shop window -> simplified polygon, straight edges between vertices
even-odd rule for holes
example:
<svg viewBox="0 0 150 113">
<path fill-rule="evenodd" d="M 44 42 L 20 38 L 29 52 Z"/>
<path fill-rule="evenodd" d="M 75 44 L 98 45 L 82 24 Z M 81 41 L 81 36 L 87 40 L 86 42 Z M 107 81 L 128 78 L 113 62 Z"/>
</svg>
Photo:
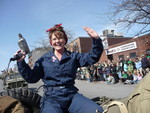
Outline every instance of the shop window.
<svg viewBox="0 0 150 113">
<path fill-rule="evenodd" d="M 130 53 L 130 58 L 135 58 L 136 57 L 136 53 Z"/>
</svg>

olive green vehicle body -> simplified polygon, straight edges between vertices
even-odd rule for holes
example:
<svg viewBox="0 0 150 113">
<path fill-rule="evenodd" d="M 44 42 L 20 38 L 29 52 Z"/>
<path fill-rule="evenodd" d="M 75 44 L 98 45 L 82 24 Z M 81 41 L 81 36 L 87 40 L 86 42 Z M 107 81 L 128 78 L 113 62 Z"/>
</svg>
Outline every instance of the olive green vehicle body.
<svg viewBox="0 0 150 113">
<path fill-rule="evenodd" d="M 8 89 L 19 88 L 28 88 L 28 83 L 23 79 L 19 73 L 10 73 L 12 74 L 8 74 L 3 77 L 3 81 L 4 89 Z"/>
</svg>

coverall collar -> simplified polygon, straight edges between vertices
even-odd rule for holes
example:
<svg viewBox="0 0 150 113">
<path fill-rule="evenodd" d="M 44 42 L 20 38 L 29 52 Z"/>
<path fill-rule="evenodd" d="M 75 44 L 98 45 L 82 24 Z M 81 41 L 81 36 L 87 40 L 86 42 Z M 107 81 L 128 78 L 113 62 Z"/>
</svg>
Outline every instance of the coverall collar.
<svg viewBox="0 0 150 113">
<path fill-rule="evenodd" d="M 66 47 L 65 50 L 60 61 L 60 62 L 67 59 L 71 59 L 71 55 L 70 57 L 71 53 L 70 51 L 67 51 Z M 48 56 L 50 56 L 50 58 L 54 57 L 55 56 L 56 57 L 54 53 L 54 49 L 53 49 L 49 52 Z"/>
</svg>

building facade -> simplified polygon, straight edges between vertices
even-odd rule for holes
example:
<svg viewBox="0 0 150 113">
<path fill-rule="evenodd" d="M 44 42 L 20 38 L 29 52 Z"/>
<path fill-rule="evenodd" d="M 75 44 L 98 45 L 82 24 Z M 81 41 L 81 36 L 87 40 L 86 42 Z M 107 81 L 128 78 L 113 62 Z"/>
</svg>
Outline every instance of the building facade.
<svg viewBox="0 0 150 113">
<path fill-rule="evenodd" d="M 127 55 L 128 56 L 131 58 L 140 57 L 142 56 L 140 55 L 146 55 L 146 56 L 150 55 L 150 34 L 149 34 L 147 35 L 146 35 L 130 39 L 131 40 L 124 41 L 120 43 L 109 46 L 110 47 L 106 50 L 104 51 L 106 51 L 106 55 L 113 60 L 114 59 L 116 60 L 117 59 L 121 57 L 121 58 L 125 59 Z"/>
<path fill-rule="evenodd" d="M 129 37 L 115 36 L 102 36 L 104 48 L 104 50 L 100 59 L 100 61 L 114 60 L 118 60 L 120 58 L 126 59 L 126 56 L 129 56 L 130 58 L 134 58 L 138 56 L 145 55 L 150 55 L 150 34 L 149 34 L 134 38 Z M 78 37 L 78 38 L 71 42 L 67 45 L 67 48 L 71 51 L 82 53 L 84 53 L 89 52 L 92 46 L 92 39 L 89 37 Z"/>
</svg>

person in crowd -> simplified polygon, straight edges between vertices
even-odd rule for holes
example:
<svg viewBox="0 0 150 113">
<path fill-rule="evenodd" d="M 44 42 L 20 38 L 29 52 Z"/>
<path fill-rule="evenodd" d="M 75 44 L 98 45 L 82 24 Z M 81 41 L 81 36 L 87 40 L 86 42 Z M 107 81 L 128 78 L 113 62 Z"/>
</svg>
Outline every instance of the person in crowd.
<svg viewBox="0 0 150 113">
<path fill-rule="evenodd" d="M 133 73 L 134 67 L 133 63 L 130 59 L 128 62 L 128 72 L 129 72 Z"/>
<path fill-rule="evenodd" d="M 142 78 L 142 75 L 136 70 L 134 70 L 133 73 L 133 83 L 135 84 L 139 82 Z"/>
<path fill-rule="evenodd" d="M 119 60 L 119 65 L 121 66 L 121 70 L 123 70 L 123 65 L 124 61 L 122 57 L 120 57 Z"/>
<path fill-rule="evenodd" d="M 104 80 L 107 81 L 107 78 L 110 73 L 110 69 L 108 64 L 106 60 L 105 62 L 104 60 L 103 67 L 102 71 Z"/>
<path fill-rule="evenodd" d="M 116 70 L 116 63 L 113 61 L 110 66 L 112 76 L 114 77 L 115 81 L 115 83 L 118 83 L 119 82 L 119 78 Z"/>
<path fill-rule="evenodd" d="M 123 66 L 123 71 L 127 72 L 128 70 L 128 65 L 127 61 L 124 61 Z"/>
<path fill-rule="evenodd" d="M 150 55 L 147 55 L 148 64 L 148 68 L 146 70 L 147 74 L 150 70 Z"/>
<path fill-rule="evenodd" d="M 146 71 L 147 68 L 149 68 L 149 62 L 145 55 L 142 55 L 141 64 L 142 62 L 143 75 L 145 76 L 147 72 Z"/>
<path fill-rule="evenodd" d="M 40 58 L 35 62 L 33 69 L 30 68 L 28 64 L 24 60 L 26 55 L 22 50 L 21 52 L 22 56 L 17 62 L 19 72 L 28 83 L 35 83 L 42 79 L 44 83 L 44 94 L 42 98 L 40 106 L 41 108 L 41 113 L 95 113 L 97 109 L 99 112 L 103 112 L 103 108 L 91 100 L 82 95 L 78 93 L 78 89 L 74 86 L 75 82 L 77 68 L 85 66 L 92 65 L 97 62 L 98 62 L 103 51 L 103 48 L 102 41 L 99 36 L 95 31 L 88 27 L 84 27 L 84 29 L 87 33 L 92 39 L 93 42 L 91 51 L 88 53 L 79 53 L 71 52 L 66 50 L 65 45 L 67 44 L 68 38 L 61 24 L 58 24 L 53 27 L 47 30 L 49 34 L 50 43 L 53 48 L 51 51 Z M 18 50 L 16 54 L 20 52 Z"/>
<path fill-rule="evenodd" d="M 124 80 L 124 84 L 133 84 L 133 78 L 134 80 L 132 72 L 128 71 L 128 75 L 125 81 Z"/>
<path fill-rule="evenodd" d="M 85 67 L 80 67 L 81 71 L 80 76 L 81 76 L 81 80 L 86 80 L 87 78 L 87 68 Z"/>
<path fill-rule="evenodd" d="M 85 74 L 87 82 L 90 83 L 92 82 L 92 79 L 90 66 L 86 66 L 88 67 L 85 67 Z"/>
<path fill-rule="evenodd" d="M 130 58 L 131 63 L 133 67 L 133 69 L 136 69 L 135 65 L 134 58 Z"/>
<path fill-rule="evenodd" d="M 108 85 L 115 84 L 115 79 L 112 74 L 109 74 L 107 78 L 107 83 Z"/>
<path fill-rule="evenodd" d="M 76 77 L 77 80 L 82 80 L 83 79 L 82 76 L 82 71 L 80 66 L 77 70 Z"/>
<path fill-rule="evenodd" d="M 97 66 L 96 65 L 92 65 L 90 68 L 91 75 L 92 79 L 92 81 L 97 81 L 98 80 L 97 71 Z"/>
<path fill-rule="evenodd" d="M 126 56 L 126 60 L 124 61 L 128 62 L 130 59 L 130 57 L 128 56 Z"/>
<path fill-rule="evenodd" d="M 101 61 L 99 64 L 98 62 L 97 70 L 98 80 L 101 81 L 106 81 L 106 77 L 105 75 L 105 79 L 103 75 L 104 72 L 103 71 L 104 65 Z"/>
<path fill-rule="evenodd" d="M 120 78 L 120 79 L 123 84 L 126 80 L 128 76 L 128 73 L 126 71 L 122 71 L 122 78 Z"/>
<path fill-rule="evenodd" d="M 107 81 L 107 76 L 108 78 L 111 73 L 111 70 L 109 64 L 106 62 L 104 62 L 104 66 L 103 73 L 104 79 L 105 77 Z"/>
<path fill-rule="evenodd" d="M 134 70 L 133 73 L 133 84 L 139 83 L 138 82 L 138 73 L 137 75 L 138 71 L 136 70 Z"/>
<path fill-rule="evenodd" d="M 135 65 L 137 72 L 143 76 L 142 70 L 142 66 L 141 59 L 140 61 L 138 57 L 136 57 L 135 60 Z"/>
<path fill-rule="evenodd" d="M 122 73 L 123 69 L 121 64 L 118 62 L 116 64 L 116 71 L 120 81 L 121 77 L 122 79 Z"/>
</svg>

